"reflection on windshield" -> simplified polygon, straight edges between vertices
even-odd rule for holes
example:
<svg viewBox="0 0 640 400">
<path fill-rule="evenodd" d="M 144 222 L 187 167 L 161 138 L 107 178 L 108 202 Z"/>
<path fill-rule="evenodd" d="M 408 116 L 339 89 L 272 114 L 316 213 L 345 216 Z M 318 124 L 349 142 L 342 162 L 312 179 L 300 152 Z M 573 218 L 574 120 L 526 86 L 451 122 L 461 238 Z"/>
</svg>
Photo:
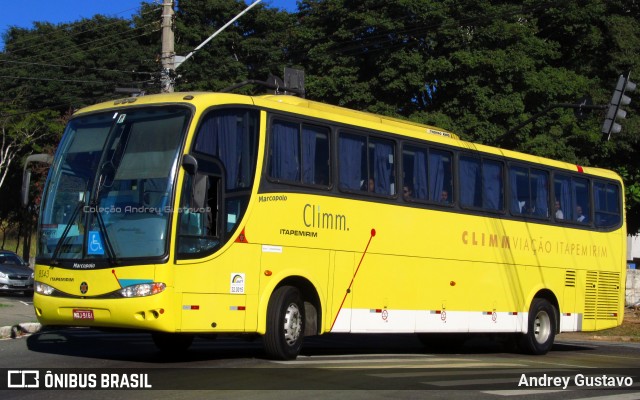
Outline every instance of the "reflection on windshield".
<svg viewBox="0 0 640 400">
<path fill-rule="evenodd" d="M 49 258 L 66 259 L 115 259 L 137 257 L 159 257 L 166 253 L 166 240 L 170 212 L 169 201 L 172 196 L 178 150 L 181 144 L 190 112 L 185 108 L 163 107 L 157 108 L 127 109 L 126 113 L 112 112 L 76 118 L 69 123 L 48 180 L 43 203 L 38 256 Z"/>
</svg>

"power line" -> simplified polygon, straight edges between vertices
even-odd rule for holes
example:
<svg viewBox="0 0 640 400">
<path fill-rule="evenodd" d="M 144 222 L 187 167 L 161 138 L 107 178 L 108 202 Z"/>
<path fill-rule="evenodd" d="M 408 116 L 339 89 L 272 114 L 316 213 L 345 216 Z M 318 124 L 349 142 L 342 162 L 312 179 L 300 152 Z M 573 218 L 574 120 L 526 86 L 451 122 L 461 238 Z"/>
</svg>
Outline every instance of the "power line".
<svg viewBox="0 0 640 400">
<path fill-rule="evenodd" d="M 78 66 L 74 66 L 59 64 L 55 64 L 39 62 L 12 61 L 10 60 L 0 60 L 0 63 L 15 64 L 26 65 L 43 66 L 50 67 L 67 68 L 74 69 Z M 132 71 L 126 70 L 121 70 L 102 68 L 97 68 L 83 67 L 83 69 L 91 71 L 104 72 L 108 72 L 127 73 L 132 74 L 147 75 L 151 73 L 149 72 Z"/>
<path fill-rule="evenodd" d="M 54 43 L 59 40 L 57 38 L 43 41 L 39 34 L 36 38 L 32 36 L 15 41 L 13 44 L 18 45 L 23 45 L 35 41 L 39 42 L 35 45 L 11 50 L 12 53 L 22 52 L 23 51 L 35 47 L 39 47 L 45 44 Z M 98 27 L 77 32 L 67 36 L 71 38 L 80 35 L 93 32 L 104 29 L 112 25 L 119 24 L 127 19 L 119 19 L 107 24 L 101 25 Z M 96 22 L 91 19 L 89 19 L 84 22 L 78 23 L 69 23 L 70 27 L 81 28 L 86 25 Z M 115 15 L 127 13 L 133 10 L 139 10 L 141 7 L 137 7 L 115 13 Z M 155 8 L 143 13 L 140 15 L 145 15 L 149 13 L 156 12 L 161 8 L 157 7 Z"/>
<path fill-rule="evenodd" d="M 12 76 L 8 76 L 0 75 L 0 78 L 14 79 L 23 80 L 49 81 L 62 82 L 85 83 L 101 83 L 99 84 L 105 83 L 102 81 L 77 80 L 71 79 L 58 79 L 54 78 L 32 77 L 26 77 Z"/>
<path fill-rule="evenodd" d="M 103 45 L 74 52 L 68 51 L 48 59 L 50 61 L 54 61 L 58 59 L 83 52 L 87 52 L 102 48 L 108 45 L 112 45 L 147 35 L 158 31 L 157 29 L 152 31 L 135 36 L 130 37 L 126 37 L 123 39 L 115 41 L 110 41 L 107 45 Z M 114 37 L 122 37 L 122 34 L 115 34 L 87 42 L 68 47 L 67 50 L 79 49 L 83 46 L 90 44 L 102 42 L 109 40 Z M 158 24 L 158 22 L 153 22 L 133 29 L 125 34 L 130 34 L 136 31 Z M 36 54 L 22 59 L 22 61 L 31 61 L 36 58 L 41 56 L 44 54 Z"/>
</svg>

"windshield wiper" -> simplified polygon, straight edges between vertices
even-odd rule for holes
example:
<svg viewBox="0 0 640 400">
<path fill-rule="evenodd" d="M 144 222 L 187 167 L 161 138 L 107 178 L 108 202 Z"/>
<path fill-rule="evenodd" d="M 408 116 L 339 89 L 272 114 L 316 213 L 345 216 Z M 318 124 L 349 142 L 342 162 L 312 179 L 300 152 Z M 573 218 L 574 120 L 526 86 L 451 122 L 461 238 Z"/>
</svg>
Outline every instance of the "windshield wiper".
<svg viewBox="0 0 640 400">
<path fill-rule="evenodd" d="M 51 260 L 51 265 L 59 265 L 59 261 L 57 259 L 60 252 L 64 243 L 79 212 L 84 209 L 85 204 L 84 200 L 80 200 L 75 207 L 65 228 L 61 235 L 52 255 Z"/>
</svg>

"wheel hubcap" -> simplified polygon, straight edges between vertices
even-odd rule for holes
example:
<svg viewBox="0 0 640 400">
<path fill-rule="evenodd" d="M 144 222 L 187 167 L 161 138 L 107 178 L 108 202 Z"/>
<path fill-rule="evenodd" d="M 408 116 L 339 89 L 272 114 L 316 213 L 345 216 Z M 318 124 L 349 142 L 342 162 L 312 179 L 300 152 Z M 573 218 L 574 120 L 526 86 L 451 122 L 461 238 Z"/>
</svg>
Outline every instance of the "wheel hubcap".
<svg viewBox="0 0 640 400">
<path fill-rule="evenodd" d="M 549 338 L 551 331 L 551 324 L 549 315 L 545 312 L 539 312 L 536 316 L 534 324 L 534 335 L 537 342 L 541 344 L 546 342 Z"/>
<path fill-rule="evenodd" d="M 289 346 L 293 346 L 299 338 L 301 334 L 302 326 L 302 317 L 299 308 L 296 303 L 291 303 L 287 308 L 285 315 L 284 322 L 284 337 L 286 342 Z"/>
</svg>

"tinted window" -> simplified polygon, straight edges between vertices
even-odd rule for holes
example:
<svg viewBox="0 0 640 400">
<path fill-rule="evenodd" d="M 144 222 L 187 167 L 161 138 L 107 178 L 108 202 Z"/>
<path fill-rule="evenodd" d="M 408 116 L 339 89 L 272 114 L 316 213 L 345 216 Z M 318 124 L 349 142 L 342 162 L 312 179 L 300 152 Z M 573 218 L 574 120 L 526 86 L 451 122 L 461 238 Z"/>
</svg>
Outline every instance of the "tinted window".
<svg viewBox="0 0 640 400">
<path fill-rule="evenodd" d="M 503 166 L 501 162 L 468 156 L 460 156 L 460 201 L 462 206 L 498 211 L 503 209 Z"/>
<path fill-rule="evenodd" d="M 277 180 L 327 186 L 329 185 L 329 136 L 328 129 L 320 127 L 283 121 L 276 121 L 272 124 L 269 154 L 269 176 Z"/>
<path fill-rule="evenodd" d="M 22 264 L 22 261 L 15 255 L 7 253 L 3 254 L 0 254 L 0 264 L 7 264 L 18 265 Z"/>
<path fill-rule="evenodd" d="M 392 141 L 376 138 L 372 138 L 362 135 L 344 133 L 340 135 L 338 147 L 339 165 L 340 170 L 339 177 L 339 186 L 341 190 L 353 191 L 358 190 L 383 195 L 395 195 L 394 162 L 395 145 Z"/>
<path fill-rule="evenodd" d="M 214 157 L 221 161 L 225 170 L 225 189 L 230 190 L 241 190 L 250 188 L 254 174 L 258 120 L 257 112 L 250 110 L 229 109 L 212 112 L 206 116 L 199 127 L 194 150 L 200 153 Z"/>
<path fill-rule="evenodd" d="M 553 214 L 556 220 L 561 220 L 569 222 L 589 223 L 590 207 L 589 182 L 587 178 L 580 178 L 557 174 L 554 176 L 554 193 L 555 195 L 553 207 Z"/>
<path fill-rule="evenodd" d="M 620 208 L 620 195 L 618 186 L 613 184 L 597 182 L 594 185 L 595 217 L 595 223 L 597 227 L 612 227 L 618 225 L 620 222 L 621 215 Z"/>
<path fill-rule="evenodd" d="M 512 214 L 533 216 L 546 218 L 549 214 L 548 208 L 549 190 L 548 181 L 549 183 L 548 172 L 531 168 L 518 166 L 512 166 L 509 168 L 510 198 L 510 209 Z"/>
<path fill-rule="evenodd" d="M 432 201 L 435 202 L 450 203 L 453 197 L 452 176 L 452 153 L 436 149 L 430 149 L 414 146 L 405 146 L 403 152 L 403 196 L 408 200 Z"/>
</svg>

